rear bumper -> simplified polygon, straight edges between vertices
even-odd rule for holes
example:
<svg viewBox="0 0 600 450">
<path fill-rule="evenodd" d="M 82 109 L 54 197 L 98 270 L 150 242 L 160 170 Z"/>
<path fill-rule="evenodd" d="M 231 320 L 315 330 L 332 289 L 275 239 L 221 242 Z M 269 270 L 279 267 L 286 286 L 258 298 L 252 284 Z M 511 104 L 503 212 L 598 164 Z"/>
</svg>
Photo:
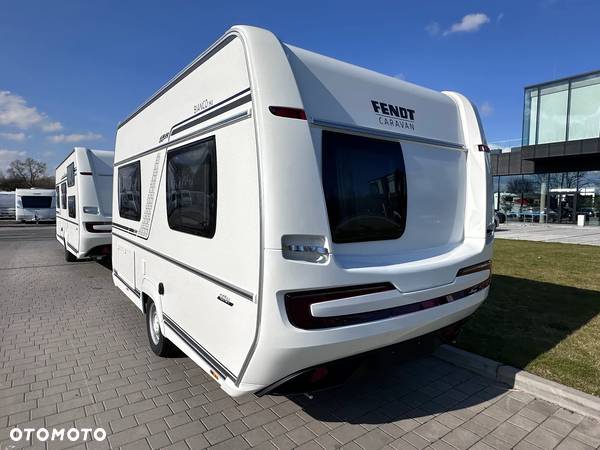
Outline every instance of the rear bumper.
<svg viewBox="0 0 600 450">
<path fill-rule="evenodd" d="M 377 363 L 380 369 L 385 370 L 397 362 L 411 358 L 432 350 L 440 344 L 452 342 L 468 318 L 466 318 L 440 329 L 424 335 L 385 347 L 376 349 L 301 370 L 286 377 L 255 393 L 257 396 L 268 395 L 288 395 L 321 390 L 343 383 L 360 370 L 363 366 Z"/>
<path fill-rule="evenodd" d="M 488 295 L 489 287 L 451 303 L 397 317 L 366 323 L 322 330 L 303 330 L 287 326 L 284 333 L 279 333 L 277 337 L 262 336 L 241 385 L 236 388 L 242 391 L 261 391 L 285 378 L 310 368 L 393 345 L 433 333 L 459 322 L 473 314 Z"/>
</svg>

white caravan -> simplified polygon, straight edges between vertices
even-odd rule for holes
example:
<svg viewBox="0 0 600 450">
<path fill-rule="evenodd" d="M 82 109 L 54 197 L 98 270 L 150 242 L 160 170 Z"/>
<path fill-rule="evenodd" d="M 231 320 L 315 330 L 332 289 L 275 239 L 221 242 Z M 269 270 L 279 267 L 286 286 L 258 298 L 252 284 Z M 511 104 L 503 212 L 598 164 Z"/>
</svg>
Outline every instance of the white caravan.
<svg viewBox="0 0 600 450">
<path fill-rule="evenodd" d="M 236 25 L 118 126 L 116 138 L 113 213 L 113 281 L 146 315 L 149 343 L 154 352 L 163 356 L 175 344 L 234 396 L 252 392 L 284 392 L 286 383 L 303 378 L 314 388 L 325 384 L 335 362 L 448 328 L 470 316 L 486 298 L 490 282 L 493 233 L 489 152 L 474 105 L 459 93 L 434 91 L 283 43 L 268 30 Z"/>
<path fill-rule="evenodd" d="M 110 254 L 111 246 L 112 198 L 113 165 L 114 151 L 96 150 L 80 147 L 76 147 L 56 169 L 56 195 L 58 200 L 56 207 L 56 238 L 65 248 L 65 259 L 70 262 L 89 257 L 101 258 Z"/>
<path fill-rule="evenodd" d="M 0 219 L 15 219 L 15 191 L 0 191 Z"/>
<path fill-rule="evenodd" d="M 32 222 L 55 221 L 55 191 L 52 189 L 45 189 L 31 188 L 29 189 L 15 189 L 15 220 L 21 222 Z"/>
</svg>

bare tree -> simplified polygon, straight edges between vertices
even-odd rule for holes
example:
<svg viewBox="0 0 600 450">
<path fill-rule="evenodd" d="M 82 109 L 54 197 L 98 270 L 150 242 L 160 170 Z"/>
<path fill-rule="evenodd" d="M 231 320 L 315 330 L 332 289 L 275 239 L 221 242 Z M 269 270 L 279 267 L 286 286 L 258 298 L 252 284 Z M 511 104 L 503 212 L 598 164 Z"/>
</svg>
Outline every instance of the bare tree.
<svg viewBox="0 0 600 450">
<path fill-rule="evenodd" d="M 27 158 L 23 161 L 17 160 L 11 162 L 7 171 L 9 177 L 13 178 L 23 183 L 28 187 L 34 187 L 37 181 L 44 176 L 47 167 L 45 163 L 31 158 Z"/>
</svg>

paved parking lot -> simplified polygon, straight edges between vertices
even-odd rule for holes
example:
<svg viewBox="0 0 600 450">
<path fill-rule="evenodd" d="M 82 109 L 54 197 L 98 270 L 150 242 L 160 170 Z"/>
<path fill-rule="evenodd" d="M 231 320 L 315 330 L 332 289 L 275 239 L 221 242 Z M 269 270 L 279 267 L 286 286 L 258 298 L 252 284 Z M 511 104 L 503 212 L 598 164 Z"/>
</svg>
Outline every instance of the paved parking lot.
<svg viewBox="0 0 600 450">
<path fill-rule="evenodd" d="M 395 365 L 357 381 L 313 396 L 230 398 L 187 357 L 160 359 L 150 352 L 141 313 L 112 284 L 109 270 L 96 262 L 65 263 L 52 227 L 0 228 L 0 450 L 31 445 L 35 448 L 119 448 L 135 449 L 160 448 L 194 449 L 212 446 L 216 448 L 323 449 L 337 448 L 358 449 L 441 449 L 540 448 L 587 449 L 600 447 L 600 423 L 508 388 L 431 357 Z M 105 428 L 108 438 L 100 442 L 12 442 L 8 436 L 12 428 Z"/>
<path fill-rule="evenodd" d="M 591 245 L 600 246 L 600 226 L 596 225 L 588 225 L 584 227 L 579 227 L 575 225 L 529 223 L 509 222 L 500 225 L 496 232 L 496 238 L 561 243 Z"/>
</svg>

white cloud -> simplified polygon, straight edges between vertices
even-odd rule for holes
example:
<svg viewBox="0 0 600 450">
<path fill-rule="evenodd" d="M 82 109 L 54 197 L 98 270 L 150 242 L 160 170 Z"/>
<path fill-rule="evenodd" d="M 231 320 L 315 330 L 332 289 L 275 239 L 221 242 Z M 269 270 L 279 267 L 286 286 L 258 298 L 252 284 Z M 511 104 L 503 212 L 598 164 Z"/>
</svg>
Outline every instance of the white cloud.
<svg viewBox="0 0 600 450">
<path fill-rule="evenodd" d="M 402 72 L 395 74 L 394 77 L 395 78 L 402 80 L 406 80 L 406 77 L 404 73 Z"/>
<path fill-rule="evenodd" d="M 47 139 L 54 143 L 79 143 L 83 141 L 89 141 L 101 139 L 103 135 L 91 132 L 86 133 L 64 134 L 49 136 Z"/>
<path fill-rule="evenodd" d="M 11 133 L 13 132 L 0 132 L 0 139 L 4 139 L 9 140 L 21 142 L 25 140 L 27 138 L 26 137 L 25 133 L 21 132 Z"/>
<path fill-rule="evenodd" d="M 502 12 L 500 13 L 499 13 L 496 19 L 496 22 L 500 22 L 504 17 L 506 15 Z"/>
<path fill-rule="evenodd" d="M 425 29 L 430 36 L 436 36 L 440 33 L 441 29 L 439 23 L 434 21 L 435 22 L 430 22 L 425 28 Z"/>
<path fill-rule="evenodd" d="M 474 32 L 479 30 L 482 26 L 490 21 L 489 17 L 483 13 L 475 13 L 471 14 L 468 14 L 463 17 L 460 22 L 454 23 L 449 29 L 444 32 L 444 36 L 454 33 L 467 32 Z"/>
<path fill-rule="evenodd" d="M 0 91 L 0 125 L 9 126 L 13 126 L 22 129 L 27 129 L 35 126 L 39 126 L 45 131 L 57 131 L 63 128 L 59 122 L 51 122 L 46 114 L 39 111 L 35 106 L 29 106 L 24 98 L 9 91 Z M 47 126 L 52 129 L 46 130 Z"/>
<path fill-rule="evenodd" d="M 494 109 L 490 102 L 486 101 L 484 101 L 481 105 L 479 109 L 479 110 L 483 116 L 489 116 L 493 114 L 494 110 Z"/>
<path fill-rule="evenodd" d="M 0 170 L 6 170 L 11 162 L 17 159 L 22 159 L 26 155 L 26 151 L 12 150 L 4 149 L 0 149 Z"/>
<path fill-rule="evenodd" d="M 42 125 L 42 127 L 43 131 L 48 132 L 55 132 L 60 131 L 63 129 L 63 125 L 59 122 L 49 122 L 47 123 Z"/>
</svg>

